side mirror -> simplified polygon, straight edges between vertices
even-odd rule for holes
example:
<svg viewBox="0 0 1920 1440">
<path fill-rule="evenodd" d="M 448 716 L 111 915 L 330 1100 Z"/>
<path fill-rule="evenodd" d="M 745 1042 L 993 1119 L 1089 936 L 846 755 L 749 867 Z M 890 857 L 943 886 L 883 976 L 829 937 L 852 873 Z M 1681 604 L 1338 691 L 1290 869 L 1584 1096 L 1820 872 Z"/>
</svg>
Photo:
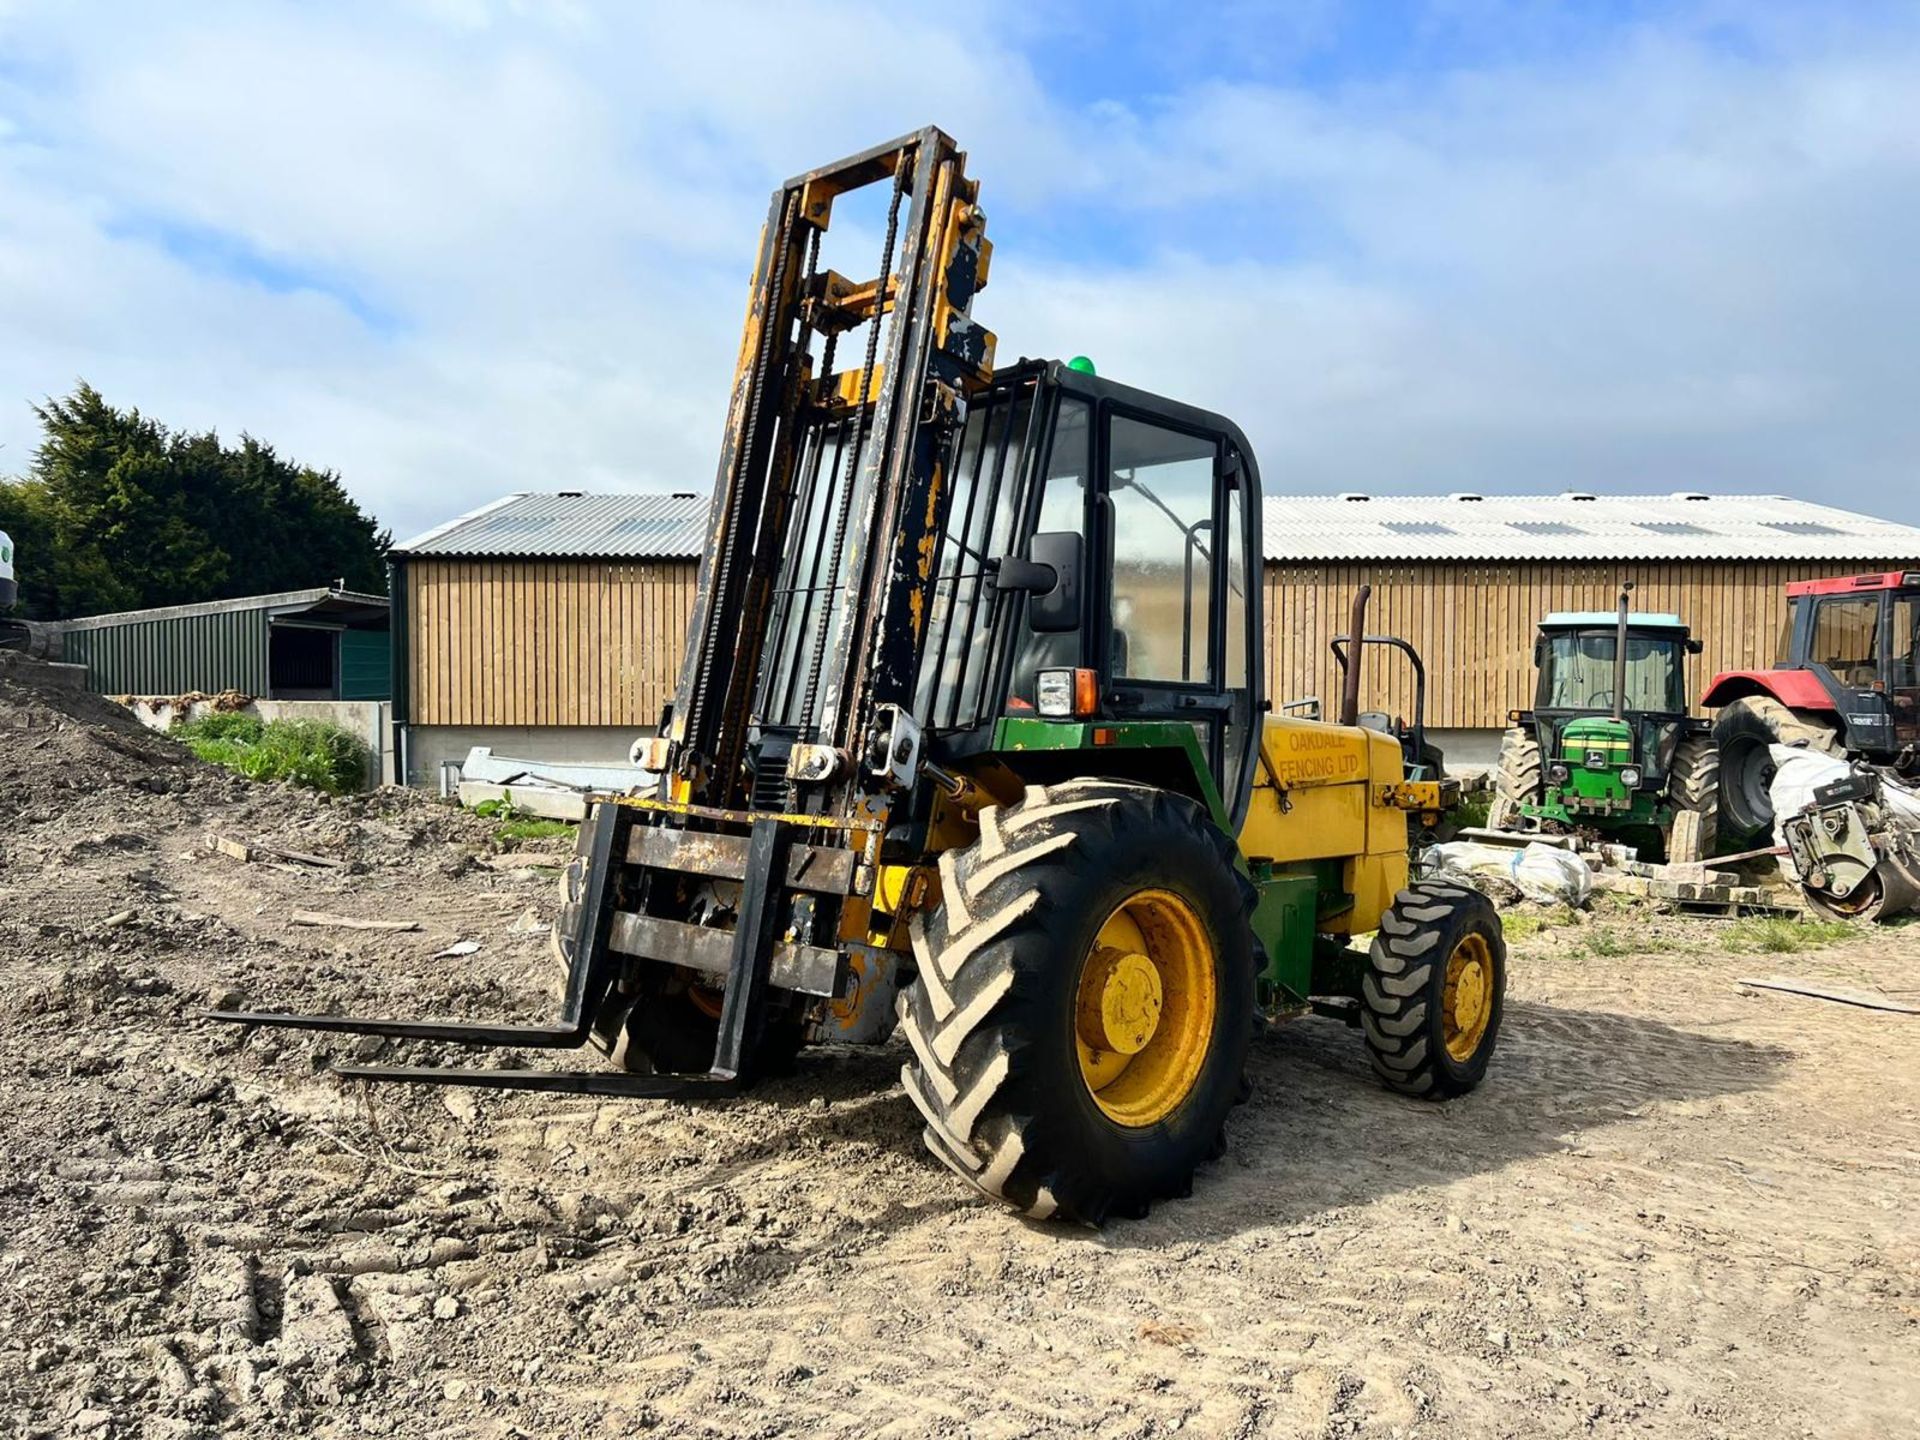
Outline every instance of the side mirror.
<svg viewBox="0 0 1920 1440">
<path fill-rule="evenodd" d="M 1704 642 L 1697 638 L 1690 638 L 1685 641 L 1686 652 L 1690 655 L 1698 655 L 1704 652 Z"/>
<path fill-rule="evenodd" d="M 1002 558 L 997 585 L 1002 589 L 1016 589 L 1028 592 L 1027 616 L 1030 629 L 1039 633 L 1064 633 L 1080 629 L 1083 556 L 1083 539 L 1077 531 L 1041 532 L 1030 539 L 1028 559 Z"/>
</svg>

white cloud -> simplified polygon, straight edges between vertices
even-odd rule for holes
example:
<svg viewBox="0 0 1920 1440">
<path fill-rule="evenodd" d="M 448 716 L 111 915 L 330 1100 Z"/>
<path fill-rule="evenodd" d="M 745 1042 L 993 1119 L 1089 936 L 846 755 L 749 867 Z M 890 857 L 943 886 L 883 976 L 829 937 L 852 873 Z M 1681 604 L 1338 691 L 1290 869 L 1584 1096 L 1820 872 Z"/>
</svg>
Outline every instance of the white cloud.
<svg viewBox="0 0 1920 1440">
<path fill-rule="evenodd" d="M 1788 490 L 1920 521 L 1907 472 L 1920 432 L 1907 389 L 1917 292 L 1908 275 L 1920 221 L 1920 53 L 1904 29 L 1807 25 L 1767 48 L 1721 45 L 1697 24 L 1627 31 L 1587 54 L 1544 49 L 1489 63 L 1314 89 L 1204 76 L 1168 93 L 1048 95 L 1021 47 L 1070 44 L 1072 31 L 1016 8 L 1004 26 L 974 8 L 958 22 L 869 6 L 543 7 L 440 0 L 410 6 L 0 7 L 0 470 L 22 468 L 35 434 L 27 403 L 84 375 L 112 397 L 184 426 L 250 430 L 303 459 L 337 467 L 360 498 L 404 534 L 516 487 L 703 488 L 710 479 L 754 236 L 771 186 L 784 175 L 934 118 L 970 145 L 998 242 L 994 282 L 976 307 L 1008 355 L 1090 352 L 1105 372 L 1234 414 L 1254 436 L 1274 491 L 1612 488 Z M 169 234 L 227 240 L 268 267 L 271 285 L 160 243 Z M 1333 25 L 1320 5 L 1300 47 Z"/>
</svg>

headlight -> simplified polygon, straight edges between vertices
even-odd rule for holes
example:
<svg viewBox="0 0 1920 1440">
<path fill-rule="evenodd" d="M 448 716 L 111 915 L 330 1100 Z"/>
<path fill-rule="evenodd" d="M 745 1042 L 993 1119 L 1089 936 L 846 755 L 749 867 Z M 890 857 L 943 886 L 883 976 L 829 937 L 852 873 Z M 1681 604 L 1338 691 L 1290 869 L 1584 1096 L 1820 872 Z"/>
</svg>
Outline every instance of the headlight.
<svg viewBox="0 0 1920 1440">
<path fill-rule="evenodd" d="M 1550 780 L 1556 784 L 1564 784 L 1570 777 L 1570 770 L 1564 763 L 1556 763 L 1549 767 L 1548 775 Z"/>
<path fill-rule="evenodd" d="M 1036 711 L 1043 716 L 1063 718 L 1071 717 L 1074 711 L 1075 674 L 1071 669 L 1040 670 L 1036 683 Z"/>
<path fill-rule="evenodd" d="M 1035 710 L 1042 716 L 1053 718 L 1090 718 L 1098 711 L 1098 677 L 1096 671 L 1089 668 L 1067 669 L 1042 669 L 1036 677 Z"/>
<path fill-rule="evenodd" d="M 1642 778 L 1641 770 L 1636 766 L 1629 765 L 1623 768 L 1620 773 L 1620 779 L 1624 786 L 1630 789 L 1635 788 L 1639 785 Z"/>
</svg>

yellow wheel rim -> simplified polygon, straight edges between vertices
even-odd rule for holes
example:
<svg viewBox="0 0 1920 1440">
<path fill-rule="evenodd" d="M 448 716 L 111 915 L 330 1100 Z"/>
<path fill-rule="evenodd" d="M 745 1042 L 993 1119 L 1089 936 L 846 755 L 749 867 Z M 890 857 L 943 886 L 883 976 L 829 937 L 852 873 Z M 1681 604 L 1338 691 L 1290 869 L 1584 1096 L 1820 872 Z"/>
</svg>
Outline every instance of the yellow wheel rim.
<svg viewBox="0 0 1920 1440">
<path fill-rule="evenodd" d="M 1443 996 L 1443 1041 L 1448 1054 L 1454 1061 L 1463 1063 L 1474 1057 L 1484 1038 L 1492 1017 L 1494 968 L 1491 951 L 1485 936 L 1475 933 L 1463 937 L 1448 960 Z"/>
<path fill-rule="evenodd" d="M 1203 1071 L 1214 1027 L 1217 998 L 1213 949 L 1200 918 L 1188 902 L 1166 890 L 1143 890 L 1128 898 L 1107 917 L 1081 964 L 1074 1026 L 1081 1073 L 1090 1094 L 1108 1119 L 1131 1128 L 1150 1126 L 1172 1114 L 1187 1099 Z"/>
</svg>

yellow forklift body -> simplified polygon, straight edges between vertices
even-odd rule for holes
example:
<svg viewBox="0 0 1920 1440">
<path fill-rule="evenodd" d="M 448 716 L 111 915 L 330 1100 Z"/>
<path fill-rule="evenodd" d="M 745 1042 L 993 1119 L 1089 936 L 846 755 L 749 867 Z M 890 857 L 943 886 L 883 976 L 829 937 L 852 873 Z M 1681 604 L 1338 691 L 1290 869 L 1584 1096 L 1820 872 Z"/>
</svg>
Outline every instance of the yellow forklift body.
<svg viewBox="0 0 1920 1440">
<path fill-rule="evenodd" d="M 1249 859 L 1283 866 L 1328 860 L 1344 860 L 1343 888 L 1354 898 L 1352 909 L 1327 919 L 1324 928 L 1333 934 L 1371 931 L 1408 878 L 1408 811 L 1400 793 L 1404 774 L 1401 747 L 1392 736 L 1373 730 L 1281 716 L 1268 716 L 1262 730 L 1259 761 L 1247 813 L 1238 838 L 1241 850 Z"/>
</svg>

